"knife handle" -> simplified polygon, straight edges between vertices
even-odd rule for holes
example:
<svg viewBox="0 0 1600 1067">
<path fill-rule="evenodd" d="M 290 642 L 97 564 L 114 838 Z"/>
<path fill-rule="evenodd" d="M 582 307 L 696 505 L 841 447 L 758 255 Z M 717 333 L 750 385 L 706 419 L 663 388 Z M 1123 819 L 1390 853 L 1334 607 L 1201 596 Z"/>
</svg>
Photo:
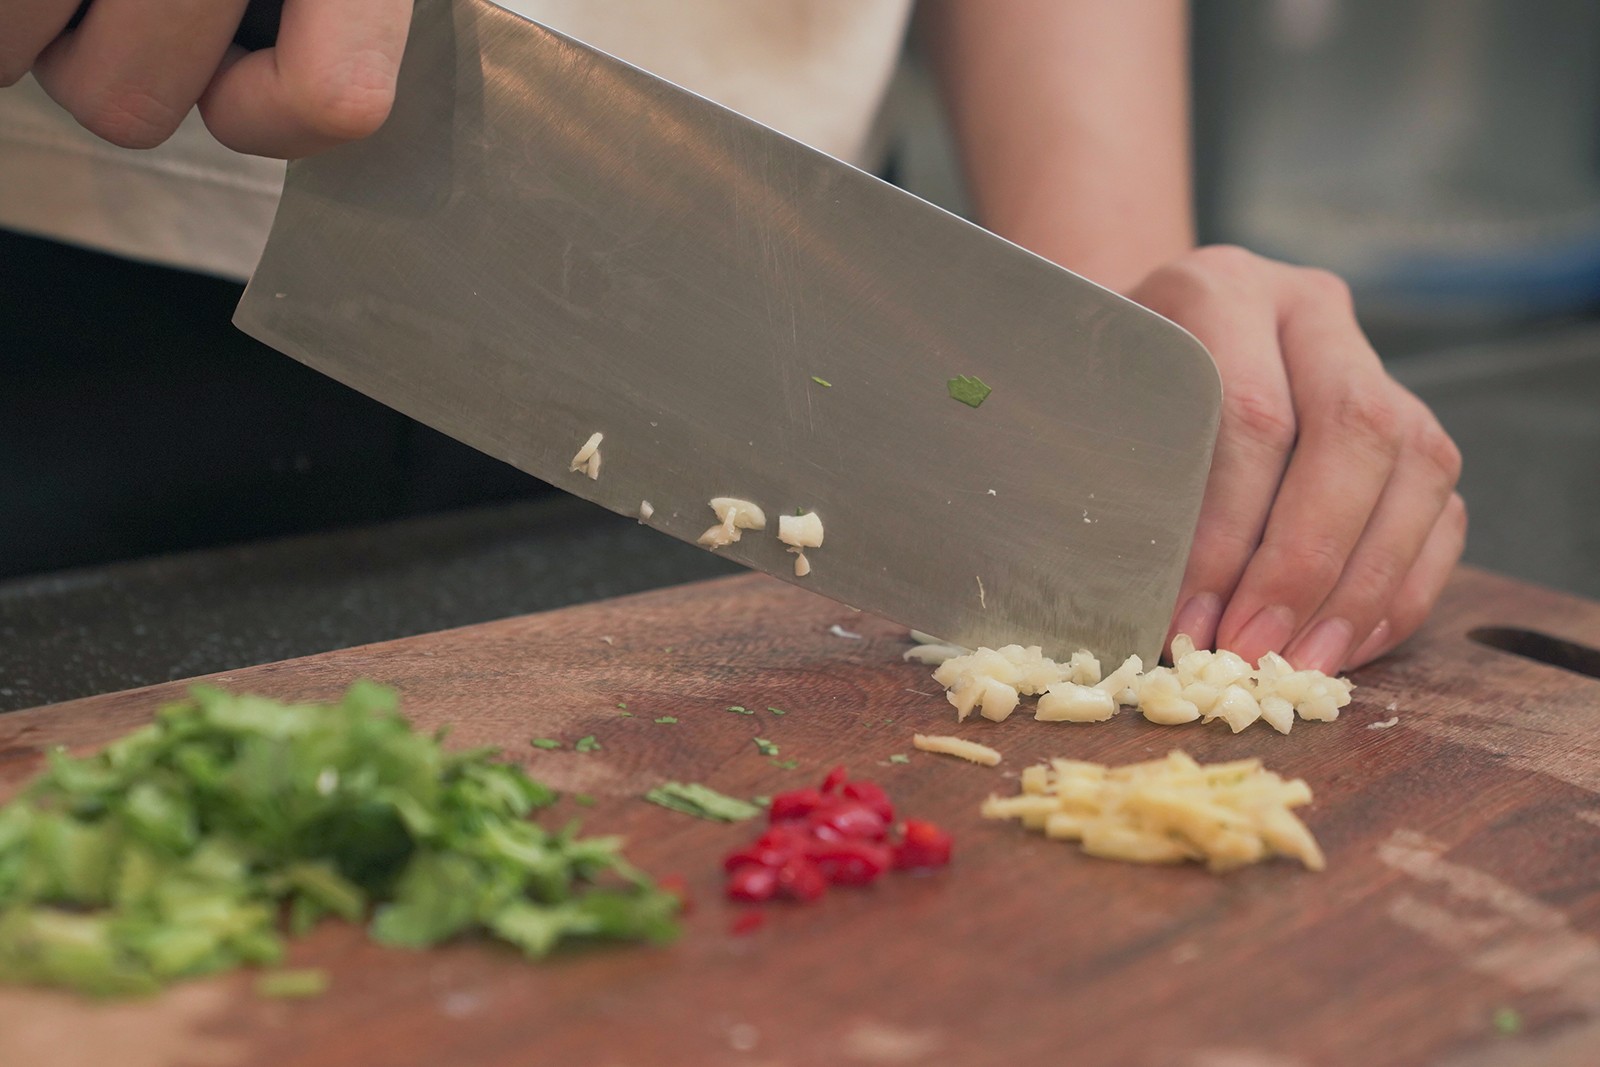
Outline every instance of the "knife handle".
<svg viewBox="0 0 1600 1067">
<path fill-rule="evenodd" d="M 282 12 L 283 0 L 250 0 L 233 39 L 236 44 L 250 51 L 260 50 L 272 47 L 276 40 Z M 68 30 L 76 28 L 81 22 L 93 0 L 82 0 L 67 26 Z"/>
</svg>

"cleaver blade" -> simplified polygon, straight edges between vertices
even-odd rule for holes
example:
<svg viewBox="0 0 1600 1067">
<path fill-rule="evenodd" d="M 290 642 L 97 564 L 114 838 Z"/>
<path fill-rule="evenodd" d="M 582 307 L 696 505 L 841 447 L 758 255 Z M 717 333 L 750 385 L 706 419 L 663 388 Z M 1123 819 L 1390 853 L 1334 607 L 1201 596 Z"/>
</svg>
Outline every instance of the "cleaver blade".
<svg viewBox="0 0 1600 1067">
<path fill-rule="evenodd" d="M 1036 644 L 1057 655 L 1085 647 L 1114 662 L 1133 652 L 1152 661 L 1163 641 L 1196 524 L 1218 425 L 1221 389 L 1214 363 L 1194 337 L 1154 313 L 888 184 L 725 108 L 484 0 L 418 0 L 391 117 L 375 136 L 291 164 L 271 235 L 234 318 L 243 331 L 348 385 L 519 469 L 628 517 L 650 501 L 654 529 L 692 543 L 715 521 L 709 498 L 747 498 L 765 510 L 769 526 L 717 551 L 749 567 L 962 645 Z M 778 515 L 814 510 L 825 530 L 803 579 L 776 533 Z M 568 470 L 574 455 L 593 433 L 603 433 L 599 479 Z M 948 382 L 961 375 L 979 379 L 993 391 L 976 408 L 951 397 Z"/>
</svg>

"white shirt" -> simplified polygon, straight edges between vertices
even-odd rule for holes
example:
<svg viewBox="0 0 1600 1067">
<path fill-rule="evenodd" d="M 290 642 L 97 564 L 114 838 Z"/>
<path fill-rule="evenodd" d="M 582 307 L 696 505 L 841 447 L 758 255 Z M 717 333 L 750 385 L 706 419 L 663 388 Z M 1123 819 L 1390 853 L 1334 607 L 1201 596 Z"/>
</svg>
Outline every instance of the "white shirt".
<svg viewBox="0 0 1600 1067">
<path fill-rule="evenodd" d="M 868 137 L 901 43 L 912 0 L 514 0 L 503 5 L 732 108 L 841 159 L 867 163 Z M 0 94 L 0 226 L 144 260 L 240 279 L 248 277 L 263 246 L 281 188 L 283 163 L 229 152 L 212 139 L 193 113 L 167 143 L 150 151 L 129 151 L 104 143 L 80 127 L 29 78 Z"/>
</svg>

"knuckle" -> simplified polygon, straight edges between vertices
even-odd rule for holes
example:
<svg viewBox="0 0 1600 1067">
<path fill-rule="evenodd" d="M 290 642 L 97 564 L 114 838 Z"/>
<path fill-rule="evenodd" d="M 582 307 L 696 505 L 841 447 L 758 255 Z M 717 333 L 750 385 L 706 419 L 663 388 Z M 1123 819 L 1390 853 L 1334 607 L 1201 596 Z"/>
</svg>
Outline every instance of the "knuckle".
<svg viewBox="0 0 1600 1067">
<path fill-rule="evenodd" d="M 1246 563 L 1258 546 L 1256 538 L 1235 527 L 1215 527 L 1203 525 L 1196 531 L 1185 580 L 1198 587 L 1221 592 L 1230 591 L 1237 583 Z"/>
<path fill-rule="evenodd" d="M 1381 389 L 1368 388 L 1351 388 L 1338 398 L 1328 413 L 1336 426 L 1354 437 L 1376 445 L 1379 451 L 1392 455 L 1398 454 L 1401 439 L 1400 420 L 1396 405 Z"/>
<path fill-rule="evenodd" d="M 1353 561 L 1339 580 L 1339 598 L 1350 606 L 1346 613 L 1375 618 L 1384 605 L 1390 602 L 1413 561 L 1393 546 L 1374 547 L 1363 552 L 1363 559 L 1358 563 Z"/>
<path fill-rule="evenodd" d="M 1452 493 L 1446 504 L 1441 521 L 1446 523 L 1459 534 L 1464 534 L 1469 524 L 1468 508 L 1461 493 Z"/>
<path fill-rule="evenodd" d="M 1432 605 L 1422 592 L 1404 591 L 1393 600 L 1385 614 L 1390 623 L 1391 631 L 1388 641 L 1389 646 L 1397 645 L 1413 634 L 1426 620 Z"/>
<path fill-rule="evenodd" d="M 1319 268 L 1301 268 L 1298 272 L 1298 278 L 1303 289 L 1312 299 L 1342 308 L 1353 308 L 1354 304 L 1352 292 L 1348 283 L 1340 276 L 1330 271 Z"/>
<path fill-rule="evenodd" d="M 1258 283 L 1260 258 L 1243 248 L 1221 245 L 1197 249 L 1157 269 L 1141 287 L 1150 306 L 1163 305 L 1155 310 L 1178 309 L 1212 302 L 1243 291 Z"/>
<path fill-rule="evenodd" d="M 1264 261 L 1258 255 L 1240 246 L 1227 244 L 1205 246 L 1196 250 L 1188 257 L 1188 261 L 1201 269 L 1224 279 L 1238 282 L 1254 278 L 1259 272 Z"/>
<path fill-rule="evenodd" d="M 80 124 L 104 140 L 120 147 L 131 149 L 150 149 L 162 144 L 176 131 L 184 116 L 183 111 L 147 91 L 133 87 L 120 86 L 108 88 L 95 95 L 89 103 L 73 112 Z"/>
<path fill-rule="evenodd" d="M 1242 386 L 1225 392 L 1223 408 L 1223 420 L 1233 434 L 1277 452 L 1287 452 L 1294 444 L 1299 429 L 1293 408 L 1288 398 L 1258 387 Z"/>
<path fill-rule="evenodd" d="M 387 119 L 393 104 L 395 87 L 393 73 L 375 56 L 354 56 L 342 65 L 305 84 L 292 97 L 296 115 L 308 128 L 319 135 L 342 141 L 356 140 L 375 133 Z"/>
<path fill-rule="evenodd" d="M 1458 446 L 1438 424 L 1430 422 L 1418 435 L 1414 447 L 1418 455 L 1434 470 L 1441 480 L 1453 487 L 1458 481 L 1462 470 L 1462 455 Z"/>
<path fill-rule="evenodd" d="M 1281 575 L 1284 585 L 1296 594 L 1295 600 L 1303 599 L 1308 592 L 1330 590 L 1338 581 L 1345 567 L 1347 555 L 1345 546 L 1330 537 L 1316 535 L 1302 535 L 1289 544 L 1275 546 L 1275 571 Z"/>
</svg>

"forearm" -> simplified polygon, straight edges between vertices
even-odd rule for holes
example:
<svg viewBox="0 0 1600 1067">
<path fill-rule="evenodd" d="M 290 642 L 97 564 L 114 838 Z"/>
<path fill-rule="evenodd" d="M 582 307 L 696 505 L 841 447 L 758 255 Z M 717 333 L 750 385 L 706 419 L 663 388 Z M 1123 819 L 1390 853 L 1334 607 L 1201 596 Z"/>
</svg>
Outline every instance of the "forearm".
<svg viewBox="0 0 1600 1067">
<path fill-rule="evenodd" d="M 1186 12 L 1182 0 L 923 0 L 919 18 L 947 107 L 978 221 L 995 232 L 1095 281 L 1125 292 L 1157 266 L 1191 248 L 1194 242 L 1189 149 Z"/>
</svg>

